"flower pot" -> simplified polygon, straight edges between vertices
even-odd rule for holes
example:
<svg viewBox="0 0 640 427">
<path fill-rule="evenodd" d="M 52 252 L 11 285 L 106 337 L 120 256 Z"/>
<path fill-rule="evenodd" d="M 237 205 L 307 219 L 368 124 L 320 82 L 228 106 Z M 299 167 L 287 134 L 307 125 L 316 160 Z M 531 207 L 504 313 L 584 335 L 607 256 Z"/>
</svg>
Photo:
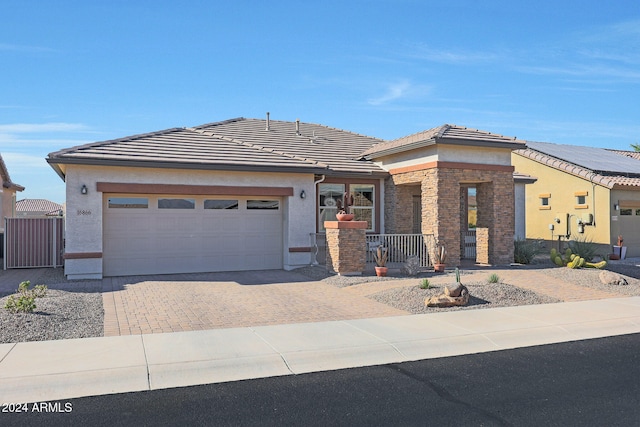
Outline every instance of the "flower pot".
<svg viewBox="0 0 640 427">
<path fill-rule="evenodd" d="M 337 221 L 350 221 L 354 219 L 354 214 L 339 214 L 341 213 L 336 214 Z"/>
<path fill-rule="evenodd" d="M 375 266 L 376 275 L 379 277 L 386 277 L 388 269 L 387 267 L 383 267 Z"/>
<path fill-rule="evenodd" d="M 434 271 L 437 272 L 444 272 L 446 264 L 437 263 L 439 264 L 434 264 Z"/>
</svg>

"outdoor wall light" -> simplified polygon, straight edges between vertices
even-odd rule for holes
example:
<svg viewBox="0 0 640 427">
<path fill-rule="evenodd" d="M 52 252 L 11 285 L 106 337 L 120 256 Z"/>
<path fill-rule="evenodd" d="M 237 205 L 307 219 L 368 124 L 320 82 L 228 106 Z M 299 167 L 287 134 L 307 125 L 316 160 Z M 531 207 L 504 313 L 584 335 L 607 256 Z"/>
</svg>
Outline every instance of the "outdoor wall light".
<svg viewBox="0 0 640 427">
<path fill-rule="evenodd" d="M 300 196 L 301 199 L 305 199 L 306 197 L 306 193 L 304 189 L 302 191 L 301 189 Z"/>
<path fill-rule="evenodd" d="M 617 204 L 614 204 L 614 210 L 619 211 L 620 207 L 619 209 L 619 204 L 615 203 Z"/>
<path fill-rule="evenodd" d="M 83 184 L 81 188 L 81 194 L 86 195 L 88 192 L 87 186 Z"/>
</svg>

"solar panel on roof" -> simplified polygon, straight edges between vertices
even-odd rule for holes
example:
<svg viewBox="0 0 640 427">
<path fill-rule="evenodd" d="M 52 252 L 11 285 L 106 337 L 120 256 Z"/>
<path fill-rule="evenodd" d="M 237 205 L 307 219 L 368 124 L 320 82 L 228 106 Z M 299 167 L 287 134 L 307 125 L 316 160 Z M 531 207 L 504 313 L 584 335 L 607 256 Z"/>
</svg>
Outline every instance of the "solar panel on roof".
<svg viewBox="0 0 640 427">
<path fill-rule="evenodd" d="M 568 162 L 594 171 L 614 173 L 615 174 L 640 174 L 640 161 L 600 148 L 568 145 L 527 141 L 526 146 L 532 149 Z"/>
</svg>

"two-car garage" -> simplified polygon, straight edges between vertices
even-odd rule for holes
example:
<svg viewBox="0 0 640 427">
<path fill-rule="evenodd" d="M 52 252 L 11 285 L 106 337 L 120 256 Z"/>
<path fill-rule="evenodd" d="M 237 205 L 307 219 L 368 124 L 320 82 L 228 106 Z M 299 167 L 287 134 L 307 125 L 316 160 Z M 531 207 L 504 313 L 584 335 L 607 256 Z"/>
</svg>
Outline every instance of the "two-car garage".
<svg viewBox="0 0 640 427">
<path fill-rule="evenodd" d="M 103 276 L 112 276 L 271 269 L 283 268 L 283 197 L 216 195 L 187 195 L 103 193 Z"/>
</svg>

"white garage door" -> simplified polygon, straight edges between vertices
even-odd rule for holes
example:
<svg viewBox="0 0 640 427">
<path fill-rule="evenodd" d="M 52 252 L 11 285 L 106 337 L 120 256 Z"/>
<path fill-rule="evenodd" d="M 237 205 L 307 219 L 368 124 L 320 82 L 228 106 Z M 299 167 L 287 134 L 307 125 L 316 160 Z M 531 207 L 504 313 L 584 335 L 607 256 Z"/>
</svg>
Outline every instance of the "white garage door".
<svg viewBox="0 0 640 427">
<path fill-rule="evenodd" d="M 108 194 L 104 196 L 103 225 L 103 275 L 110 276 L 271 269 L 281 269 L 283 264 L 282 201 L 276 198 L 242 197 L 165 196 L 149 195 L 124 195 Z"/>
</svg>

